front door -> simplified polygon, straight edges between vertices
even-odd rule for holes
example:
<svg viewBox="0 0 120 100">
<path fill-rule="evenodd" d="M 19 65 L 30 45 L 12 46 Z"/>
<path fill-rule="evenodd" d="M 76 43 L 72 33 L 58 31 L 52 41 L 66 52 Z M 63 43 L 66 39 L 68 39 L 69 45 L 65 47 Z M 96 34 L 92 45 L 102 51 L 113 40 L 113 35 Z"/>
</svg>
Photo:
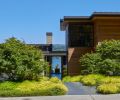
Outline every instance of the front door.
<svg viewBox="0 0 120 100">
<path fill-rule="evenodd" d="M 53 56 L 52 59 L 51 73 L 51 77 L 58 77 L 60 80 L 62 77 L 61 73 L 62 71 L 61 57 L 59 56 Z"/>
</svg>

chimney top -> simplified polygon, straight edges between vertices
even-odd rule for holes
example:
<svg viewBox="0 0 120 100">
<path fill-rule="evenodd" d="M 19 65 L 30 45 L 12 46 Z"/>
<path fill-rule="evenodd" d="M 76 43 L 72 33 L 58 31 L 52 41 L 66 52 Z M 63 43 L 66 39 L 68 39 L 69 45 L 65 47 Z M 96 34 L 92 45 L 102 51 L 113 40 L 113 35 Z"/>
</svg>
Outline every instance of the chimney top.
<svg viewBox="0 0 120 100">
<path fill-rule="evenodd" d="M 52 32 L 46 32 L 46 44 L 52 44 Z"/>
<path fill-rule="evenodd" d="M 48 36 L 52 36 L 52 32 L 46 32 L 47 37 Z"/>
</svg>

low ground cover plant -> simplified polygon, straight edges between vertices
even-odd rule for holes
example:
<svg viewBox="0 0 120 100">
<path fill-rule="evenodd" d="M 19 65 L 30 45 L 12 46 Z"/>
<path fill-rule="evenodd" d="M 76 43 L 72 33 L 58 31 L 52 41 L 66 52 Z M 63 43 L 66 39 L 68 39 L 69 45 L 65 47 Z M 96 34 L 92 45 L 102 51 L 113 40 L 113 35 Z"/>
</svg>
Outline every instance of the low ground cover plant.
<svg viewBox="0 0 120 100">
<path fill-rule="evenodd" d="M 81 80 L 81 82 L 85 85 L 90 86 L 94 86 L 98 84 L 100 80 L 104 78 L 104 76 L 99 74 L 92 74 L 88 75 L 85 75 Z"/>
<path fill-rule="evenodd" d="M 71 80 L 76 80 L 76 82 L 80 82 L 84 85 L 91 86 L 96 86 L 97 92 L 104 94 L 111 94 L 120 93 L 120 76 L 107 76 L 99 74 L 90 74 L 88 75 L 81 75 L 83 76 L 79 75 L 82 77 L 78 80 L 72 78 L 75 78 L 79 76 L 74 76 L 70 77 L 72 76 L 67 76 L 63 78 L 63 82 L 75 82 Z"/>
<path fill-rule="evenodd" d="M 111 83 L 106 83 L 108 84 L 102 84 L 97 87 L 97 91 L 100 93 L 105 94 L 111 94 L 120 93 L 120 86 L 119 88 L 118 84 L 114 83 L 115 84 Z"/>
<path fill-rule="evenodd" d="M 79 76 L 65 76 L 62 81 L 65 82 L 80 82 L 83 76 L 81 75 L 77 75 Z"/>
<path fill-rule="evenodd" d="M 8 81 L 2 82 L 0 84 L 0 96 L 6 96 L 4 97 L 8 96 L 6 97 L 11 96 L 45 96 L 50 95 L 48 96 L 57 95 L 62 95 L 67 94 L 65 93 L 69 90 L 67 88 L 59 79 L 55 78 L 52 78 L 46 81 L 44 80 L 38 81 L 31 81 L 27 80 L 22 82 L 12 82 Z"/>
</svg>

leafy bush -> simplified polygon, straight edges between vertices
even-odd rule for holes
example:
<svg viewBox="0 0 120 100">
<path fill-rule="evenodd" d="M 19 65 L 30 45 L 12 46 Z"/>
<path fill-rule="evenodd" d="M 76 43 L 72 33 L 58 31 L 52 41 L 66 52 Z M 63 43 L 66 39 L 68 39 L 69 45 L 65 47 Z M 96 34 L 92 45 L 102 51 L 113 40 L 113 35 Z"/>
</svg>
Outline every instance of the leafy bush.
<svg viewBox="0 0 120 100">
<path fill-rule="evenodd" d="M 116 84 L 110 83 L 108 84 L 101 84 L 101 85 L 97 87 L 97 91 L 104 94 L 114 94 L 119 92 L 119 88 Z"/>
<path fill-rule="evenodd" d="M 114 60 L 108 59 L 106 59 L 98 63 L 98 65 L 100 69 L 99 73 L 113 76 L 114 75 L 120 75 L 120 63 L 119 63 Z"/>
<path fill-rule="evenodd" d="M 100 55 L 95 53 L 91 53 L 91 54 L 88 53 L 84 55 L 80 58 L 80 62 L 82 69 L 81 74 L 87 74 L 94 73 L 98 73 L 100 69 L 97 65 L 99 61 L 100 63 L 101 59 L 101 56 Z"/>
<path fill-rule="evenodd" d="M 96 50 L 97 53 L 101 54 L 101 57 L 104 59 L 108 59 L 106 58 L 111 59 L 119 59 L 120 61 L 120 40 L 110 40 L 108 41 L 106 40 L 102 42 L 99 44 L 101 45 L 97 45 Z"/>
<path fill-rule="evenodd" d="M 120 40 L 111 40 L 109 41 L 105 41 L 101 42 L 98 46 L 97 44 L 96 51 L 97 52 L 93 53 L 89 54 L 89 53 L 86 54 L 81 57 L 80 60 L 81 67 L 83 68 L 81 72 L 83 74 L 91 74 L 89 73 L 93 74 L 91 73 L 95 74 L 93 73 L 101 74 L 119 76 L 120 74 Z"/>
<path fill-rule="evenodd" d="M 43 56 L 41 50 L 38 49 L 32 46 L 28 45 L 23 42 L 20 42 L 22 41 L 15 39 L 17 38 L 11 38 L 7 40 L 6 41 L 6 42 L 2 44 L 0 44 L 0 74 L 3 73 L 5 73 L 9 78 L 9 80 L 33 80 L 33 79 L 37 80 L 40 75 L 42 74 L 43 70 L 45 70 L 47 66 L 47 63 L 44 61 Z"/>
</svg>

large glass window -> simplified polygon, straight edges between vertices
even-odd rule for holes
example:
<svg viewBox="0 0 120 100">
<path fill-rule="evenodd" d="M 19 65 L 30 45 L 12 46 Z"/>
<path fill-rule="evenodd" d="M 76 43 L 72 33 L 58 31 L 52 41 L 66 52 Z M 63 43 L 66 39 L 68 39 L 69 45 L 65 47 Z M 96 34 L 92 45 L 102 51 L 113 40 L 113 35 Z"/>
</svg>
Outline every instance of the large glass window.
<svg viewBox="0 0 120 100">
<path fill-rule="evenodd" d="M 70 47 L 89 47 L 93 46 L 93 25 L 91 24 L 73 24 L 71 25 L 70 23 L 69 30 L 69 38 L 68 36 L 69 40 L 68 43 Z"/>
</svg>

